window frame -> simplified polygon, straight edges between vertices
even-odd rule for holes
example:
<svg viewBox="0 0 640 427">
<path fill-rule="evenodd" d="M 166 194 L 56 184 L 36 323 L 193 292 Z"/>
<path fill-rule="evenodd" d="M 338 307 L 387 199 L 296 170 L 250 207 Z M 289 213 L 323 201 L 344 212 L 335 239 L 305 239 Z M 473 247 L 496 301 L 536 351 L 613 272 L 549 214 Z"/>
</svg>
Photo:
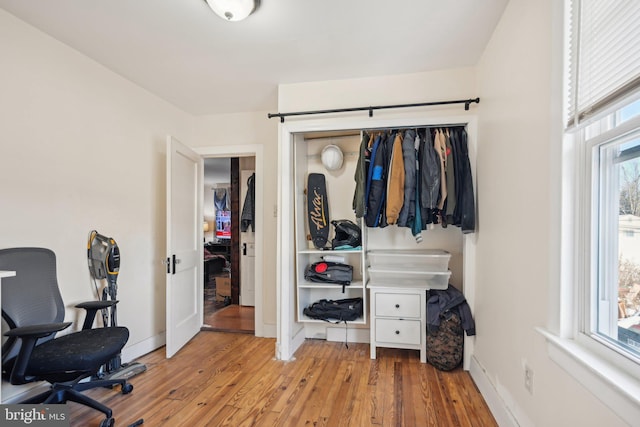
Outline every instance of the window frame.
<svg viewBox="0 0 640 427">
<path fill-rule="evenodd" d="M 578 217 L 574 224 L 575 254 L 576 299 L 574 309 L 577 315 L 572 335 L 577 342 L 595 354 L 618 367 L 640 381 L 640 357 L 628 352 L 608 339 L 598 335 L 598 319 L 593 318 L 594 311 L 600 304 L 598 283 L 608 278 L 611 287 L 611 277 L 617 277 L 617 272 L 611 272 L 618 260 L 606 255 L 601 259 L 601 247 L 600 236 L 601 228 L 606 227 L 610 233 L 615 228 L 613 241 L 608 242 L 608 246 L 615 246 L 618 240 L 617 220 L 612 221 L 611 197 L 613 192 L 603 197 L 600 193 L 605 175 L 617 182 L 611 157 L 611 164 L 604 167 L 600 162 L 599 150 L 608 146 L 616 146 L 632 139 L 640 138 L 640 115 L 616 125 L 612 118 L 622 106 L 632 103 L 640 94 L 636 94 L 592 122 L 599 121 L 602 126 L 600 134 L 587 139 L 587 127 L 590 123 L 573 133 L 576 152 L 574 156 L 579 175 L 575 189 Z M 610 199 L 608 203 L 603 199 Z"/>
<path fill-rule="evenodd" d="M 640 116 L 620 124 L 616 131 L 608 130 L 588 140 L 582 137 L 588 126 L 619 109 L 620 105 L 608 112 L 591 120 L 582 127 L 582 135 L 576 130 L 565 132 L 561 151 L 561 200 L 560 271 L 558 293 L 554 295 L 559 299 L 558 312 L 551 315 L 549 328 L 537 328 L 538 332 L 546 339 L 548 356 L 557 364 L 626 422 L 632 425 L 640 418 L 640 365 L 618 351 L 605 340 L 590 333 L 591 285 L 593 277 L 598 277 L 594 271 L 594 247 L 593 240 L 598 231 L 593 222 L 593 208 L 599 201 L 594 198 L 592 189 L 596 178 L 593 173 L 594 149 L 603 143 L 640 127 Z"/>
</svg>

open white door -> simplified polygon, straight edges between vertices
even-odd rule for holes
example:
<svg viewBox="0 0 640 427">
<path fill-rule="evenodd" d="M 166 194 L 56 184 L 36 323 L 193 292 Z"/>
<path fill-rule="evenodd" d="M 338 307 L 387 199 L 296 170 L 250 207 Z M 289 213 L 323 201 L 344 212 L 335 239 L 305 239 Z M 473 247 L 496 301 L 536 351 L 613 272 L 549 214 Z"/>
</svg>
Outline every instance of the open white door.
<svg viewBox="0 0 640 427">
<path fill-rule="evenodd" d="M 202 318 L 202 291 L 199 286 L 201 275 L 202 225 L 200 203 L 200 190 L 202 186 L 202 160 L 199 155 L 169 135 L 167 141 L 167 240 L 166 319 L 166 357 L 170 358 L 200 330 Z"/>
<path fill-rule="evenodd" d="M 240 233 L 241 237 L 240 246 L 241 250 L 240 265 L 240 305 L 247 306 L 255 306 L 255 233 L 250 226 L 247 231 Z M 251 170 L 242 170 L 240 173 L 240 183 L 241 187 L 240 196 L 241 206 L 240 213 L 244 205 L 245 197 L 248 190 L 248 186 L 247 182 L 249 178 L 255 171 Z"/>
</svg>

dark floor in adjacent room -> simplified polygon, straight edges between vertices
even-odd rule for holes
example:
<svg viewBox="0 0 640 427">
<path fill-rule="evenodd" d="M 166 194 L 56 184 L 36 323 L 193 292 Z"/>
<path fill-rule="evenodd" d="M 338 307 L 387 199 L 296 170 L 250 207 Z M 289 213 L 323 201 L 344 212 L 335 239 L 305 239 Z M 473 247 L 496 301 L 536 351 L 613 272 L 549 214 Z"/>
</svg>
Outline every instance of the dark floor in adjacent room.
<svg viewBox="0 0 640 427">
<path fill-rule="evenodd" d="M 255 331 L 254 315 L 255 311 L 253 306 L 242 306 L 235 304 L 230 304 L 222 298 L 217 298 L 215 281 L 216 277 L 212 275 L 205 284 L 204 289 L 204 324 L 201 329 L 204 331 L 214 331 L 244 333 L 253 334 Z"/>
</svg>

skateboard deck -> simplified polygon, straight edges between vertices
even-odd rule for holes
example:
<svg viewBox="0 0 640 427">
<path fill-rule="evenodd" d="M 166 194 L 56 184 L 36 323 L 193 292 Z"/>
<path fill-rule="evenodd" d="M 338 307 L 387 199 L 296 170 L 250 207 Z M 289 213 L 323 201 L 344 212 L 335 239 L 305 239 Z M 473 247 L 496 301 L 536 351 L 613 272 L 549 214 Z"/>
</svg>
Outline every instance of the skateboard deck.
<svg viewBox="0 0 640 427">
<path fill-rule="evenodd" d="M 324 248 L 327 243 L 329 234 L 329 212 L 326 188 L 326 183 L 324 174 L 314 173 L 310 173 L 308 177 L 307 190 L 307 208 L 309 229 L 312 242 L 317 249 Z"/>
</svg>

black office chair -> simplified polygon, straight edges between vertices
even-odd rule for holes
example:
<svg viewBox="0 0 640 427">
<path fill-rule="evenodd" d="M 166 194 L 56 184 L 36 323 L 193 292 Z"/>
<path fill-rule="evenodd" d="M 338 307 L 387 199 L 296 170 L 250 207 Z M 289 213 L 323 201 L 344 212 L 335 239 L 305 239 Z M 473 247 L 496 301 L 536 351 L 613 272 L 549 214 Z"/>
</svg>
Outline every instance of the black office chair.
<svg viewBox="0 0 640 427">
<path fill-rule="evenodd" d="M 16 276 L 2 279 L 1 292 L 2 316 L 10 329 L 5 334 L 8 338 L 2 347 L 2 366 L 3 376 L 15 385 L 38 381 L 48 381 L 51 385 L 50 390 L 20 403 L 31 404 L 40 403 L 53 404 L 71 401 L 88 406 L 104 413 L 106 417 L 99 427 L 112 427 L 115 423 L 111 409 L 80 392 L 97 387 L 109 387 L 119 384 L 124 395 L 133 391 L 133 386 L 124 379 L 96 380 L 102 366 L 119 354 L 130 336 L 126 327 L 107 327 L 91 329 L 97 311 L 113 305 L 118 301 L 94 301 L 77 305 L 87 311 L 86 318 L 82 330 L 55 338 L 56 333 L 67 328 L 72 322 L 64 322 L 65 309 L 57 283 L 55 254 L 50 250 L 42 248 L 12 248 L 0 250 L 0 270 L 16 271 Z"/>
</svg>

